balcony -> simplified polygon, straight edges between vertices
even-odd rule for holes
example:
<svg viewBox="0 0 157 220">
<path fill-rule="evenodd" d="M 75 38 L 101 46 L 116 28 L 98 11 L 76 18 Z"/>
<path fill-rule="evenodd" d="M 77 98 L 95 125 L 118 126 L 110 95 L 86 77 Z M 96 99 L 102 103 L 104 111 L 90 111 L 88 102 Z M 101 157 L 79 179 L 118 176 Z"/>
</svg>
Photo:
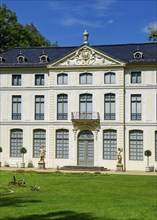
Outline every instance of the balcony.
<svg viewBox="0 0 157 220">
<path fill-rule="evenodd" d="M 74 120 L 100 120 L 99 113 L 97 112 L 72 112 L 71 115 L 71 119 Z"/>
<path fill-rule="evenodd" d="M 71 114 L 71 118 L 74 128 L 76 128 L 76 129 L 81 126 L 84 125 L 89 125 L 96 128 L 99 127 L 100 121 L 100 119 L 99 112 L 72 112 Z"/>
</svg>

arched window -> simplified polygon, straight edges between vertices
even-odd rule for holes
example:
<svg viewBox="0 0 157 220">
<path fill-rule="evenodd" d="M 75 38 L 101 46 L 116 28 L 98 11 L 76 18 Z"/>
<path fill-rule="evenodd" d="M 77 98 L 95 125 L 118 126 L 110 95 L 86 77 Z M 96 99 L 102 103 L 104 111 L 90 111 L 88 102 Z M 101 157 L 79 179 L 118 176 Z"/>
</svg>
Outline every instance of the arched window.
<svg viewBox="0 0 157 220">
<path fill-rule="evenodd" d="M 107 72 L 109 73 L 105 73 L 104 76 L 104 83 L 107 84 L 115 84 L 116 80 L 116 76 L 115 73 L 111 72 Z"/>
<path fill-rule="evenodd" d="M 90 73 L 84 73 L 80 74 L 80 84 L 92 84 L 92 74 Z"/>
<path fill-rule="evenodd" d="M 57 84 L 61 85 L 65 85 L 68 84 L 68 74 L 62 73 L 61 73 L 57 75 Z"/>
<path fill-rule="evenodd" d="M 117 131 L 115 130 L 105 130 L 103 133 L 103 158 L 107 160 L 116 160 L 117 144 Z"/>
<path fill-rule="evenodd" d="M 143 131 L 139 130 L 131 130 L 129 136 L 130 134 L 129 139 L 129 159 L 132 160 L 143 160 Z"/>
<path fill-rule="evenodd" d="M 23 145 L 23 130 L 19 129 L 13 129 L 12 131 L 11 129 L 10 136 L 10 156 L 13 157 L 21 157 L 21 155 L 20 150 Z"/>
<path fill-rule="evenodd" d="M 39 158 L 39 150 L 41 146 L 47 147 L 46 146 L 46 131 L 42 129 L 35 129 L 33 133 L 33 157 L 35 158 Z"/>
<path fill-rule="evenodd" d="M 64 159 L 68 159 L 69 155 L 69 131 L 64 129 L 59 129 L 61 130 L 57 130 L 56 133 L 56 158 Z"/>
<path fill-rule="evenodd" d="M 115 120 L 116 116 L 116 107 L 115 98 L 115 94 L 109 93 L 110 94 L 105 94 L 104 97 L 104 111 L 105 109 L 104 114 L 104 119 L 107 120 Z"/>
<path fill-rule="evenodd" d="M 68 95 L 64 94 L 61 94 L 57 96 L 57 119 L 60 120 L 67 120 L 68 118 Z"/>
</svg>

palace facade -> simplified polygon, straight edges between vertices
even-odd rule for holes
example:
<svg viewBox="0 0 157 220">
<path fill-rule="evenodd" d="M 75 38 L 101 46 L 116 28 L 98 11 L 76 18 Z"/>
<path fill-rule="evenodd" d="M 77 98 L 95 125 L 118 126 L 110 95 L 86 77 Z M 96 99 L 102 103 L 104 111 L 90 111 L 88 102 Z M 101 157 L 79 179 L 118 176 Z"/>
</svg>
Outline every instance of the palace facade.
<svg viewBox="0 0 157 220">
<path fill-rule="evenodd" d="M 34 167 L 38 167 L 39 157 L 39 149 L 41 145 L 45 146 L 46 153 L 45 158 L 46 168 L 54 168 L 68 166 L 83 166 L 87 167 L 95 166 L 104 167 L 109 169 L 116 170 L 117 160 L 117 152 L 118 148 L 122 148 L 122 163 L 125 170 L 144 170 L 147 165 L 147 158 L 144 154 L 145 150 L 150 150 L 152 154 L 149 159 L 149 165 L 157 167 L 157 43 L 143 43 L 108 45 L 102 45 L 90 46 L 88 43 L 88 36 L 86 32 L 84 34 L 85 39 L 83 45 L 70 47 L 27 47 L 15 48 L 0 54 L 0 145 L 4 151 L 1 154 L 2 166 L 9 165 L 16 163 L 20 165 L 22 161 L 22 156 L 20 152 L 21 147 L 25 147 L 27 150 L 25 157 L 26 168 L 30 162 L 33 163 Z"/>
</svg>

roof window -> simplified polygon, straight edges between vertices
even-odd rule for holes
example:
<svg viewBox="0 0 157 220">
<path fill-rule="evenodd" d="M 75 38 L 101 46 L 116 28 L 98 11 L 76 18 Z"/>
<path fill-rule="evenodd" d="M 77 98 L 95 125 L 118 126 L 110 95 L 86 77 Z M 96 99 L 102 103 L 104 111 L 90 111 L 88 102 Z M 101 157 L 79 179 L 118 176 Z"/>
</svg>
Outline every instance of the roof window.
<svg viewBox="0 0 157 220">
<path fill-rule="evenodd" d="M 26 57 L 20 52 L 20 53 L 16 58 L 18 63 L 23 63 L 27 61 Z"/>
<path fill-rule="evenodd" d="M 0 56 L 0 63 L 1 63 L 5 62 L 5 58 L 1 55 Z"/>
<path fill-rule="evenodd" d="M 137 49 L 133 54 L 133 58 L 139 60 L 139 59 L 143 59 L 143 52 L 141 52 L 137 47 Z"/>
</svg>

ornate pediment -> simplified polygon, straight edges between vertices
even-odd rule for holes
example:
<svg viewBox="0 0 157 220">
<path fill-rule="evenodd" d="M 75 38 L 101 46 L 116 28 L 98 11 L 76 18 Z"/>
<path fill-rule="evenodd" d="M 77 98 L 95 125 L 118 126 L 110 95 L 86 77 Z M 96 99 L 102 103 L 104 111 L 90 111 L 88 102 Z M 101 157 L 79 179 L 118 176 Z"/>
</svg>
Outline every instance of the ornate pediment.
<svg viewBox="0 0 157 220">
<path fill-rule="evenodd" d="M 112 58 L 102 53 L 101 53 L 86 45 L 84 46 L 78 50 L 72 53 L 53 64 L 51 65 L 54 66 L 75 66 L 92 65 L 112 65 L 122 65 L 123 63 Z"/>
</svg>

